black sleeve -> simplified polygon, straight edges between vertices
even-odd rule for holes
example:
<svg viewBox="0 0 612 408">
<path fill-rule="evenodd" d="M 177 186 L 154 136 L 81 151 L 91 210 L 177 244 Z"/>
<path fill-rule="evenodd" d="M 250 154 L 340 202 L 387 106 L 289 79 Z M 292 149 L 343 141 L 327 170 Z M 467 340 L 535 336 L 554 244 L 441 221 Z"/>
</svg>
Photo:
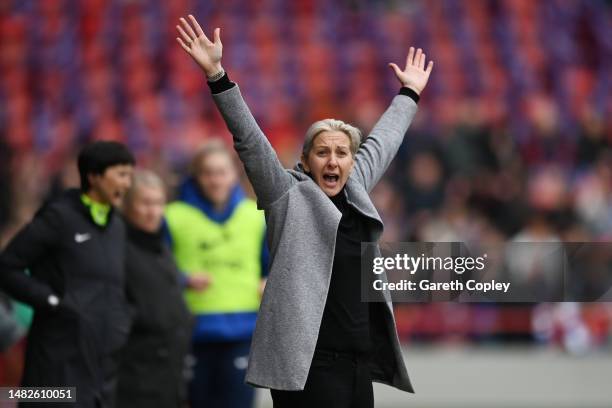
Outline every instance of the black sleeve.
<svg viewBox="0 0 612 408">
<path fill-rule="evenodd" d="M 399 92 L 400 95 L 404 95 L 409 97 L 414 100 L 414 102 L 418 104 L 420 97 L 415 91 L 407 87 L 402 87 Z"/>
<path fill-rule="evenodd" d="M 235 82 L 231 82 L 226 71 L 225 73 L 221 78 L 216 81 L 212 82 L 209 81 L 207 82 L 212 94 L 218 94 L 230 89 L 235 86 Z"/>
<path fill-rule="evenodd" d="M 50 208 L 46 208 L 37 213 L 33 220 L 16 235 L 0 255 L 0 287 L 9 295 L 17 300 L 28 304 L 35 308 L 50 308 L 48 296 L 55 293 L 48 284 L 33 276 L 25 274 L 25 270 L 36 264 L 42 257 L 47 256 L 57 249 L 58 230 L 61 224 L 58 213 Z"/>
</svg>

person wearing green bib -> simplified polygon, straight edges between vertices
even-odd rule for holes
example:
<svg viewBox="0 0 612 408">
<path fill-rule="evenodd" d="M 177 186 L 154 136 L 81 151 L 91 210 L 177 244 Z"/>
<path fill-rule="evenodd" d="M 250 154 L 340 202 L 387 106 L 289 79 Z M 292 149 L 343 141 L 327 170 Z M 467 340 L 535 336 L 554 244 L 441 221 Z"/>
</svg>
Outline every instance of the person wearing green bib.
<svg viewBox="0 0 612 408">
<path fill-rule="evenodd" d="M 247 198 L 238 181 L 238 173 L 231 154 L 222 141 L 216 140 L 208 143 L 196 154 L 192 164 L 191 175 L 181 186 L 178 200 L 168 205 L 166 212 L 166 224 L 173 252 L 178 265 L 187 277 L 186 301 L 190 310 L 195 316 L 192 351 L 195 358 L 194 375 L 190 387 L 191 407 L 222 407 L 227 408 L 252 406 L 255 391 L 244 382 L 250 343 L 260 302 L 261 292 L 266 273 L 267 249 L 265 242 L 265 221 L 263 213 L 258 210 L 255 202 Z"/>
</svg>

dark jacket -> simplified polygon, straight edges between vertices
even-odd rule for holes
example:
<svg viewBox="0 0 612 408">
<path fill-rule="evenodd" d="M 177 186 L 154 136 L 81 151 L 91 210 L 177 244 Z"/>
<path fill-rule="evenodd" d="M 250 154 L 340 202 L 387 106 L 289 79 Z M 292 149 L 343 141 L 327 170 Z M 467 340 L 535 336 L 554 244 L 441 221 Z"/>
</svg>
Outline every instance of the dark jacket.
<svg viewBox="0 0 612 408">
<path fill-rule="evenodd" d="M 116 355 L 126 340 L 130 323 L 130 312 L 125 300 L 124 283 L 125 226 L 121 218 L 111 212 L 107 225 L 102 228 L 93 222 L 86 206 L 81 202 L 79 190 L 71 190 L 41 208 L 30 223 L 23 228 L 0 256 L 0 286 L 13 298 L 33 306 L 35 313 L 28 337 L 22 386 L 77 386 L 77 403 L 66 406 L 77 407 L 112 406 L 113 376 Z M 47 300 L 52 293 L 61 299 L 58 307 L 52 309 Z"/>
<path fill-rule="evenodd" d="M 190 316 L 182 295 L 179 273 L 170 251 L 163 243 L 162 235 L 146 233 L 128 224 L 128 239 L 126 263 L 127 294 L 129 302 L 135 308 L 135 315 L 129 339 L 122 354 L 117 391 L 117 407 L 153 407 L 168 408 L 180 406 L 185 398 L 184 359 L 188 351 L 191 331 Z"/>
</svg>

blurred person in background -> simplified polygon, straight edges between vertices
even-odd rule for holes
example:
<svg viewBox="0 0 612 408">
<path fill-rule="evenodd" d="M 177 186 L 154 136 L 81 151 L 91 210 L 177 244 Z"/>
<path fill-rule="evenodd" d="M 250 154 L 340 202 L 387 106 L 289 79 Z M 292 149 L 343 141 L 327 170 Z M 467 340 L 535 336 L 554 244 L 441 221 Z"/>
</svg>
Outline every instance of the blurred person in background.
<svg viewBox="0 0 612 408">
<path fill-rule="evenodd" d="M 247 198 L 238 180 L 238 173 L 230 152 L 221 140 L 214 140 L 207 143 L 195 156 L 192 163 L 192 175 L 182 184 L 177 201 L 167 205 L 166 220 L 174 255 L 180 268 L 187 276 L 186 300 L 190 310 L 195 316 L 192 351 L 196 361 L 190 388 L 190 401 L 193 408 L 205 407 L 240 408 L 253 406 L 254 390 L 244 383 L 250 343 L 255 324 L 267 262 L 267 248 L 265 244 L 265 222 L 263 213 L 257 209 L 255 202 Z"/>
<path fill-rule="evenodd" d="M 66 191 L 62 196 L 47 203 L 37 212 L 32 221 L 14 237 L 0 256 L 0 287 L 15 299 L 31 306 L 35 311 L 28 337 L 22 386 L 77 387 L 76 407 L 112 407 L 116 380 L 117 354 L 127 338 L 131 318 L 124 292 L 124 261 L 126 237 L 125 225 L 113 208 L 119 206 L 130 184 L 134 158 L 125 146 L 115 142 L 99 141 L 88 145 L 80 152 L 78 160 L 81 188 Z"/>
<path fill-rule="evenodd" d="M 190 342 L 190 315 L 185 304 L 181 277 L 171 253 L 164 240 L 161 228 L 166 200 L 165 185 L 155 173 L 145 170 L 136 170 L 131 187 L 126 196 L 123 211 L 126 221 L 128 241 L 126 252 L 126 286 L 128 302 L 135 309 L 130 335 L 121 356 L 118 379 L 116 407 L 154 407 L 167 408 L 183 406 L 186 400 L 186 384 L 184 376 L 184 365 Z"/>
<path fill-rule="evenodd" d="M 445 181 L 444 168 L 442 162 L 435 151 L 421 151 L 414 154 L 407 163 L 406 168 L 406 178 L 403 184 L 404 188 L 404 201 L 406 205 L 406 213 L 412 215 L 421 212 L 432 212 L 437 210 L 442 206 L 444 198 L 444 179 Z"/>
<path fill-rule="evenodd" d="M 307 130 L 300 163 L 292 170 L 284 169 L 268 140 L 260 129 L 241 96 L 238 86 L 231 81 L 221 66 L 222 48 L 219 28 L 214 30 L 214 43 L 209 40 L 193 16 L 189 15 L 190 23 L 181 17 L 177 41 L 206 74 L 215 102 L 233 136 L 234 144 L 256 193 L 259 207 L 265 209 L 270 234 L 272 270 L 262 303 L 253 340 L 246 380 L 252 385 L 270 388 L 275 407 L 374 407 L 372 380 L 385 383 L 405 391 L 413 392 L 401 352 L 389 294 L 378 292 L 380 302 L 361 302 L 361 242 L 377 242 L 383 230 L 382 222 L 368 194 L 378 182 L 394 157 L 416 112 L 420 92 L 425 88 L 433 67 L 421 49 L 410 48 L 403 71 L 395 64 L 389 64 L 402 85 L 399 94 L 363 143 L 358 129 L 339 120 L 329 119 L 317 121 Z"/>
</svg>

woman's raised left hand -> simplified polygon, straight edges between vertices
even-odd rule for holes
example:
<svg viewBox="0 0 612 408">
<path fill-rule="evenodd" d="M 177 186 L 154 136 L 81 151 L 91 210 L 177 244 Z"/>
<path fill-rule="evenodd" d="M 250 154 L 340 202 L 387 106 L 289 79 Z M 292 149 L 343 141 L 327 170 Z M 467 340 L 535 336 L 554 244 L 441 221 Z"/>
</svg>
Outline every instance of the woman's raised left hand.
<svg viewBox="0 0 612 408">
<path fill-rule="evenodd" d="M 216 28 L 213 33 L 214 34 L 213 41 L 210 41 L 197 21 L 191 13 L 188 17 L 189 22 L 184 18 L 180 18 L 181 25 L 177 25 L 176 28 L 180 36 L 176 38 L 181 47 L 189 54 L 204 71 L 207 76 L 210 77 L 223 70 L 221 65 L 222 53 L 223 48 L 220 37 L 220 28 Z"/>
<path fill-rule="evenodd" d="M 420 94 L 427 84 L 430 74 L 433 68 L 433 61 L 429 61 L 426 69 L 426 54 L 419 48 L 415 51 L 414 47 L 410 47 L 406 62 L 406 66 L 404 70 L 401 70 L 395 63 L 391 63 L 388 65 L 392 68 L 403 87 L 408 87 L 420 95 Z"/>
</svg>

